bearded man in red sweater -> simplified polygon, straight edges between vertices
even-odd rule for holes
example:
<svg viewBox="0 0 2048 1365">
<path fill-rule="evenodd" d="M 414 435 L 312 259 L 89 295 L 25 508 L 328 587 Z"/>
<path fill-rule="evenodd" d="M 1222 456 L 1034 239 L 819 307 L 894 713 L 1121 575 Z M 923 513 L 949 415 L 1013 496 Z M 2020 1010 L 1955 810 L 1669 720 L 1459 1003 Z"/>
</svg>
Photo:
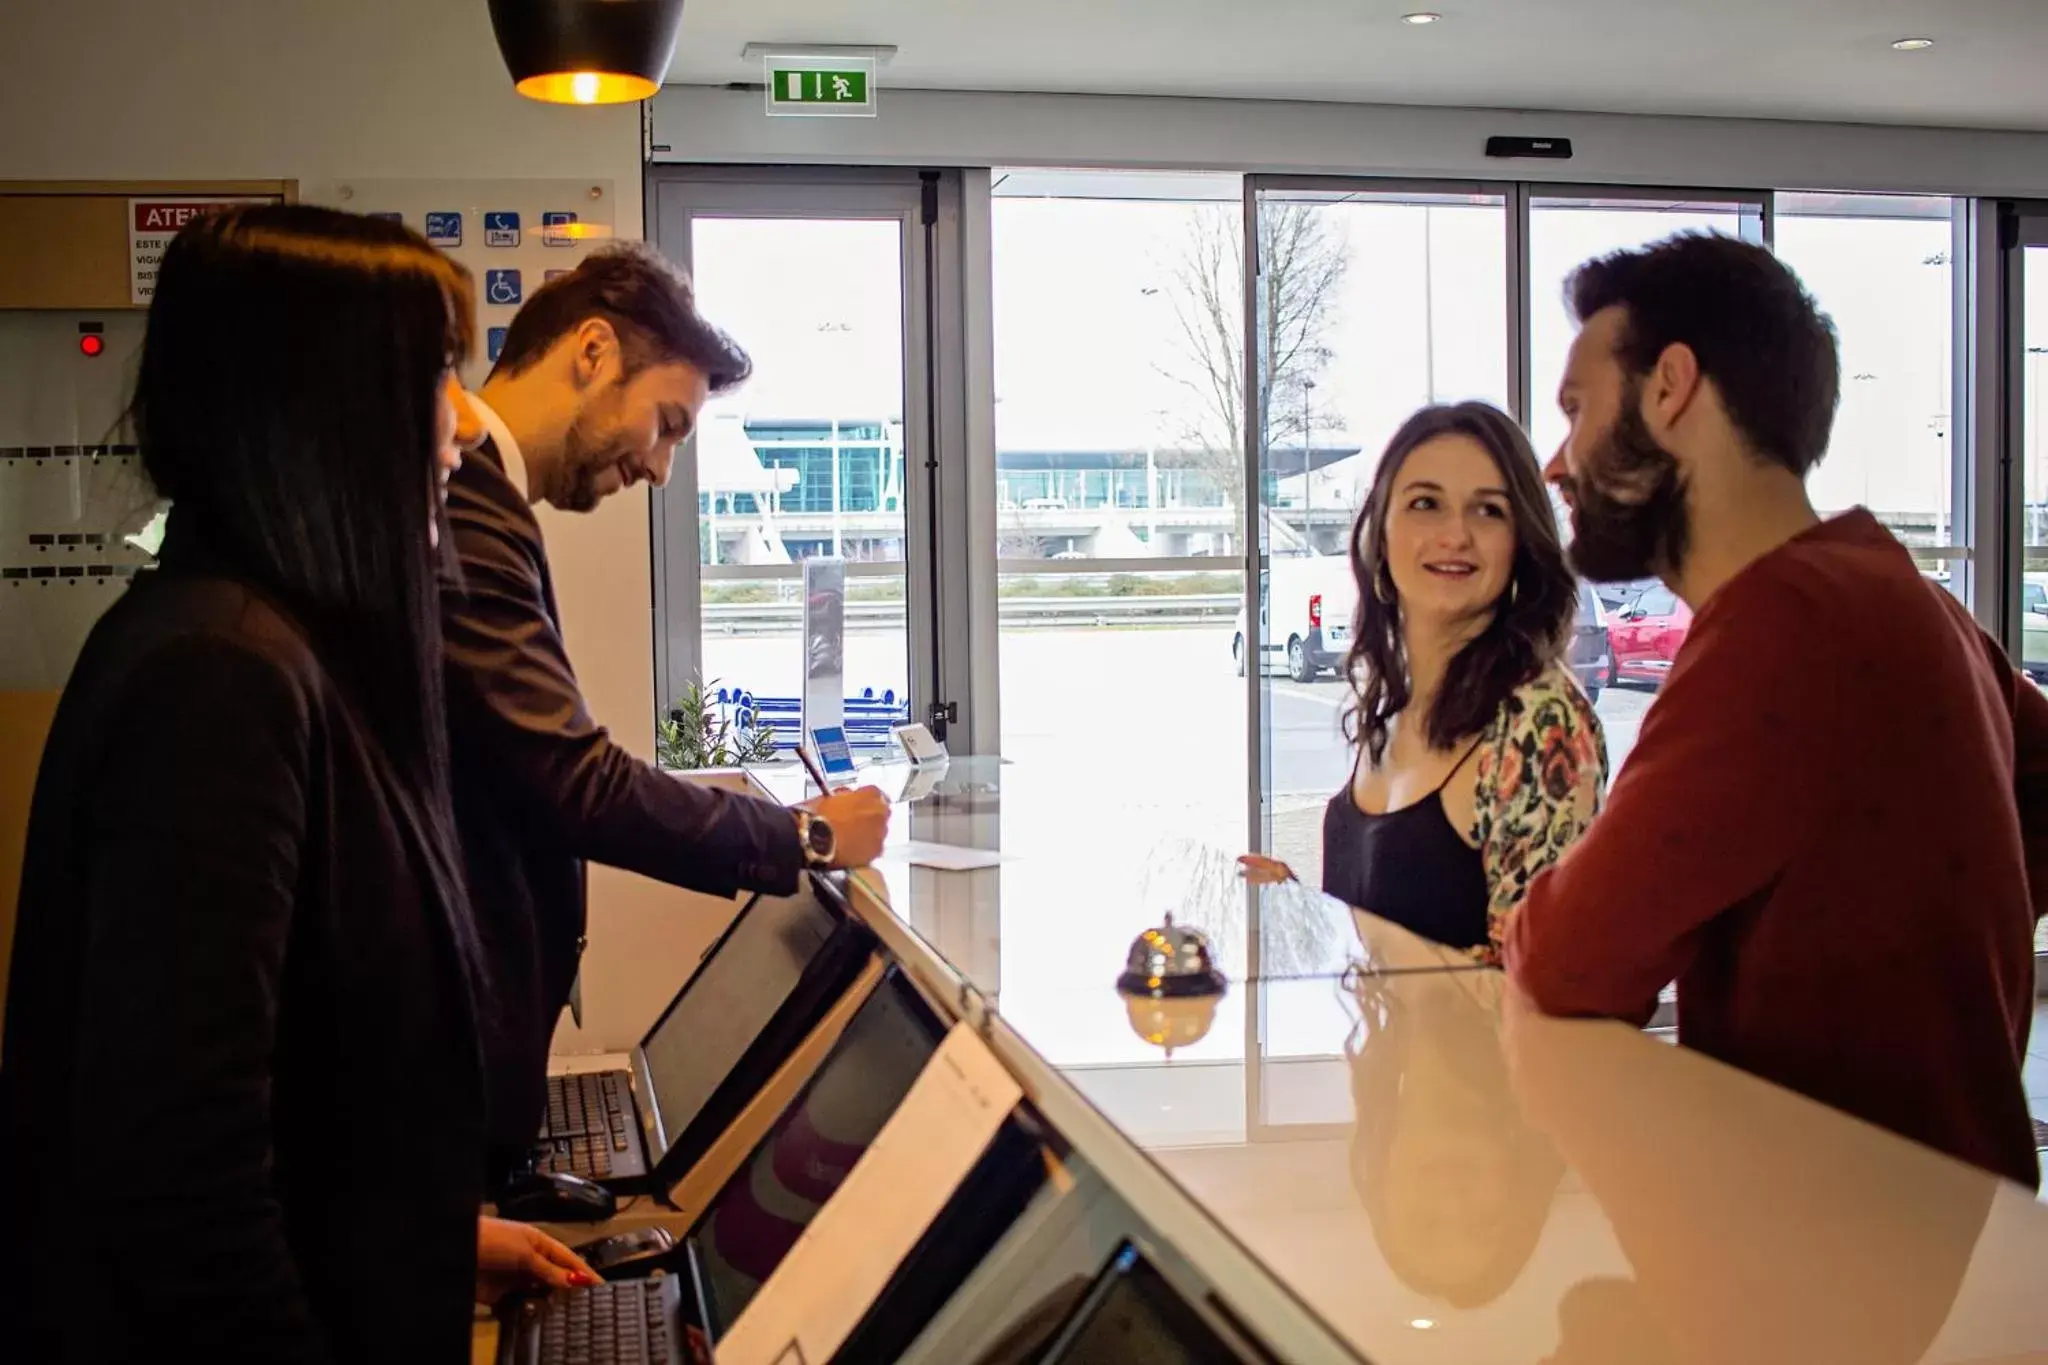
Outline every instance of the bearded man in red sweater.
<svg viewBox="0 0 2048 1365">
<path fill-rule="evenodd" d="M 1722 236 L 1686 235 L 1586 263 L 1566 286 L 1579 327 L 1558 397 L 1570 431 L 1546 472 L 1571 507 L 1576 567 L 1596 581 L 1658 576 L 1696 612 L 1689 636 L 1598 821 L 1557 867 L 1536 879 L 1509 930 L 1505 955 L 1515 983 L 1544 1012 L 1648 1021 L 1662 986 L 1676 980 L 1681 1043 L 2030 1187 L 2040 1180 L 2021 1072 L 2034 1001 L 2033 935 L 2048 887 L 2048 702 L 1867 510 L 1821 520 L 1803 483 L 1828 446 L 1840 381 L 1834 330 L 1790 270 L 1764 249 Z"/>
</svg>

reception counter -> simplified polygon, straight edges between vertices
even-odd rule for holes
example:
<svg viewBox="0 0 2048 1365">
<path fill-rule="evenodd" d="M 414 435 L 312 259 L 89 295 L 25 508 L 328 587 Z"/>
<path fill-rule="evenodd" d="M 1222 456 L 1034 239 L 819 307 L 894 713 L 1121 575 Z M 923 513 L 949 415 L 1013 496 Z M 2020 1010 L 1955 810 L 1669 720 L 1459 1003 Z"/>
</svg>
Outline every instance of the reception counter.
<svg viewBox="0 0 2048 1365">
<path fill-rule="evenodd" d="M 1620 1023 L 1549 1021 L 1524 1010 L 1499 974 L 1295 884 L 1256 890 L 1237 877 L 1232 850 L 1155 826 L 1140 838 L 1118 839 L 1120 801 L 1082 774 L 1042 775 L 986 760 L 956 760 L 940 780 L 876 768 L 865 779 L 919 798 L 899 810 L 887 857 L 843 882 L 848 903 L 923 987 L 977 1025 L 1033 1101 L 1145 1224 L 1275 1359 L 1404 1362 L 2048 1361 L 2048 1214 L 2029 1192 Z M 1209 932 L 1231 988 L 1213 1010 L 1131 1007 L 1113 988 L 1131 937 L 1166 917 Z M 919 844 L 934 841 L 1000 852 L 1001 863 L 969 872 L 919 866 Z M 770 781 L 786 799 L 803 794 L 790 776 Z"/>
<path fill-rule="evenodd" d="M 1237 874 L 1234 848 L 1172 791 L 963 758 L 939 774 L 882 766 L 862 775 L 899 801 L 888 850 L 873 869 L 817 879 L 812 893 L 869 945 L 862 982 L 761 1082 L 756 1100 L 678 1186 L 625 1205 L 618 1225 L 658 1222 L 683 1237 L 793 1103 L 866 993 L 885 977 L 916 991 L 942 1029 L 971 1032 L 1015 1082 L 1046 1169 L 1029 1202 L 1002 1215 L 891 1358 L 927 1365 L 996 1365 L 1039 1360 L 1046 1323 L 1074 1322 L 1084 1289 L 1133 1250 L 1228 1349 L 1158 1358 L 1414 1365 L 2048 1361 L 2048 1214 L 2030 1192 L 1619 1023 L 1550 1021 L 1524 1009 L 1499 973 L 1295 883 L 1254 889 Z M 1206 932 L 1229 989 L 1211 1002 L 1130 1001 L 1114 989 L 1132 938 L 1168 920 Z M 810 796 L 800 772 L 749 775 L 779 800 Z M 619 1058 L 560 1058 L 564 1068 L 618 1063 Z M 572 1241 L 610 1229 L 556 1228 Z"/>
</svg>

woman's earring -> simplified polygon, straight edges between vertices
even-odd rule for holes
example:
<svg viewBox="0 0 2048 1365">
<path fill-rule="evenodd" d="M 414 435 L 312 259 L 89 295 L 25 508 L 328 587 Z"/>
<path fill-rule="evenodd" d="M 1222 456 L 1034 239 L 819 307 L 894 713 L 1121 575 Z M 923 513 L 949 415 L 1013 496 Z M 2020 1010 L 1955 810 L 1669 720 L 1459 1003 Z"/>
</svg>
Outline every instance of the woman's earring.
<svg viewBox="0 0 2048 1365">
<path fill-rule="evenodd" d="M 1519 585 L 1519 579 L 1511 579 L 1510 588 L 1507 598 L 1507 603 L 1510 608 L 1514 607 L 1518 601 Z"/>
</svg>

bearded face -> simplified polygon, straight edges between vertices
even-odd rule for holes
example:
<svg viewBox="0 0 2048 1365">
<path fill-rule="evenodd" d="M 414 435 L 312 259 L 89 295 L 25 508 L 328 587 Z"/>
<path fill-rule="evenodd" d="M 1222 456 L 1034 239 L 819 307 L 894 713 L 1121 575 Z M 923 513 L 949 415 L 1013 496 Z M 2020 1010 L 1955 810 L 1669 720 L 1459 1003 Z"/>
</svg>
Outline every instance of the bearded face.
<svg viewBox="0 0 2048 1365">
<path fill-rule="evenodd" d="M 1621 582 L 1657 576 L 1676 569 L 1684 560 L 1691 536 L 1684 481 L 1675 457 L 1654 439 L 1641 416 L 1639 379 L 1627 381 L 1617 415 L 1606 432 L 1590 441 L 1576 471 L 1556 480 L 1571 514 L 1573 540 L 1568 553 L 1576 572 L 1595 582 Z"/>
</svg>

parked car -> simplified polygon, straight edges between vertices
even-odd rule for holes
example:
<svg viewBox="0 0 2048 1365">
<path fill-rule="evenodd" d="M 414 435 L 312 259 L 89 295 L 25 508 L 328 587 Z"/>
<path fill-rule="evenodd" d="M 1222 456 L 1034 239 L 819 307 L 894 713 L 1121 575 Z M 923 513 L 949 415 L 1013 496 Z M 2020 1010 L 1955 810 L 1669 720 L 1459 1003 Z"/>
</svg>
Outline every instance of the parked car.
<svg viewBox="0 0 2048 1365">
<path fill-rule="evenodd" d="M 1612 656 L 1607 613 L 1593 585 L 1582 581 L 1579 585 L 1573 635 L 1568 656 L 1569 665 L 1590 700 L 1597 702 L 1610 677 Z"/>
<path fill-rule="evenodd" d="M 1297 682 L 1309 683 L 1326 672 L 1338 672 L 1350 647 L 1355 591 L 1348 555 L 1321 555 L 1274 559 L 1260 584 L 1262 674 L 1280 670 Z M 1239 676 L 1244 676 L 1245 619 L 1240 607 L 1233 632 L 1232 652 Z"/>
<path fill-rule="evenodd" d="M 1609 616 L 1617 614 L 1641 593 L 1659 585 L 1659 580 L 1651 578 L 1614 583 L 1601 583 L 1593 585 L 1596 596 Z"/>
<path fill-rule="evenodd" d="M 1609 672 L 1609 685 L 1634 684 L 1660 689 L 1690 628 L 1693 611 L 1668 588 L 1660 584 L 1642 590 L 1611 620 L 1609 628 L 1612 661 Z"/>
</svg>

